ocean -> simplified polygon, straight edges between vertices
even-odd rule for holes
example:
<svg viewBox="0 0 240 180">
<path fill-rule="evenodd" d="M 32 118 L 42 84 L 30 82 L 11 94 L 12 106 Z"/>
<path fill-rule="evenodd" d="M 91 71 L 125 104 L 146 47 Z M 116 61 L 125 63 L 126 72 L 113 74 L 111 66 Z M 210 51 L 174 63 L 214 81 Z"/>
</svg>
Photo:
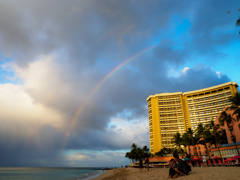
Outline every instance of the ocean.
<svg viewBox="0 0 240 180">
<path fill-rule="evenodd" d="M 27 167 L 0 167 L 0 180 L 88 180 L 96 177 L 103 173 L 102 168 L 47 168 Z"/>
</svg>

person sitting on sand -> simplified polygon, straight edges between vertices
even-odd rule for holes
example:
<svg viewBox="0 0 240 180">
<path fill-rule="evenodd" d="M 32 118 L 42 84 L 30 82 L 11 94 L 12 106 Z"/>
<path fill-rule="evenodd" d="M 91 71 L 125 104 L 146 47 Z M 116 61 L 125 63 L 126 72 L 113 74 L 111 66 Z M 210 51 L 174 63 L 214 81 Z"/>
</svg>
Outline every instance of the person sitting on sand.
<svg viewBox="0 0 240 180">
<path fill-rule="evenodd" d="M 171 178 L 176 177 L 174 176 L 178 173 L 175 171 L 174 164 L 175 166 L 175 160 L 173 159 L 171 159 L 169 163 L 169 168 L 170 166 L 169 173 L 169 177 Z"/>
<path fill-rule="evenodd" d="M 174 154 L 174 157 L 176 162 L 174 166 L 175 170 L 179 175 L 183 175 L 184 176 L 188 174 L 189 172 L 185 164 L 184 165 L 184 161 L 180 159 L 179 158 L 178 154 Z"/>
</svg>

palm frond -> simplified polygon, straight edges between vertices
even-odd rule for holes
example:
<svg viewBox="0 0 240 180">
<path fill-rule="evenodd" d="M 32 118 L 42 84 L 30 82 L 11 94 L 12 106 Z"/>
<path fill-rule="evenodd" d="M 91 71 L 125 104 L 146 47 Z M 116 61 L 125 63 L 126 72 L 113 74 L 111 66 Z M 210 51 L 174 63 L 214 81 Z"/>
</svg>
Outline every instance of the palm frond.
<svg viewBox="0 0 240 180">
<path fill-rule="evenodd" d="M 240 18 L 239 18 L 236 23 L 236 26 L 240 26 Z"/>
</svg>

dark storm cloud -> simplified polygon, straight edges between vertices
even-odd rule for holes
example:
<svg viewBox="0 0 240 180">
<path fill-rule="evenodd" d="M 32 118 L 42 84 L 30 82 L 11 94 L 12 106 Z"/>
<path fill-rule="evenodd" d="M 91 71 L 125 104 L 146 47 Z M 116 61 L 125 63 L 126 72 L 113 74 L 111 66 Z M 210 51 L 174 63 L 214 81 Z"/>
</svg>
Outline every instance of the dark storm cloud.
<svg viewBox="0 0 240 180">
<path fill-rule="evenodd" d="M 188 45 L 191 46 L 193 51 L 196 51 L 200 54 L 210 54 L 215 55 L 216 59 L 212 59 L 212 61 L 217 61 L 217 58 L 222 58 L 220 57 L 226 54 L 223 52 L 219 52 L 217 48 L 222 46 L 227 45 L 232 41 L 236 40 L 236 34 L 233 32 L 236 32 L 235 24 L 238 16 L 239 15 L 236 7 L 240 6 L 240 3 L 233 0 L 226 2 L 222 1 L 220 2 L 216 0 L 210 1 L 204 1 L 198 2 L 198 6 L 195 7 L 193 14 L 191 17 L 192 26 L 190 32 L 189 32 L 192 37 L 192 42 Z"/>
<path fill-rule="evenodd" d="M 25 167 L 34 166 L 57 166 L 57 163 L 52 160 L 57 159 L 58 153 L 61 148 L 62 138 L 62 134 L 55 128 L 48 126 L 44 126 L 39 129 L 36 135 L 30 134 L 27 136 L 23 136 L 17 133 L 14 135 L 10 133 L 6 132 L 1 128 L 0 135 L 0 148 L 1 166 L 27 166 Z M 24 127 L 18 126 L 18 130 L 20 128 L 24 129 Z"/>
<path fill-rule="evenodd" d="M 91 65 L 101 57 L 105 57 L 108 52 L 110 57 L 116 52 L 126 53 L 126 46 L 139 46 L 139 42 L 145 41 L 147 37 L 151 37 L 154 34 L 158 33 L 157 29 L 165 26 L 173 12 L 185 12 L 180 8 L 184 6 L 184 1 L 178 6 L 172 6 L 170 2 L 152 2 L 152 5 L 145 2 L 138 3 L 137 1 L 83 1 L 24 1 L 18 1 L 2 2 L 1 9 L 1 47 L 3 54 L 13 57 L 20 64 L 25 64 L 32 61 L 36 56 L 53 52 L 60 48 L 65 49 L 72 63 L 76 63 L 81 66 L 86 65 Z M 167 12 L 165 9 L 166 7 L 171 7 Z"/>
<path fill-rule="evenodd" d="M 177 78 L 173 78 L 172 84 L 174 87 L 175 92 L 180 91 L 184 92 L 191 91 L 201 89 L 217 85 L 231 81 L 231 80 L 227 75 L 220 73 L 216 73 L 218 72 L 214 71 L 209 67 L 202 64 L 198 64 L 193 67 L 194 68 L 189 69 L 184 72 L 182 72 L 180 76 Z"/>
<path fill-rule="evenodd" d="M 168 76 L 171 68 L 177 69 L 185 65 L 194 56 L 208 56 L 212 53 L 222 55 L 216 47 L 216 44 L 223 47 L 233 40 L 233 35 L 224 29 L 231 24 L 229 20 L 235 17 L 222 15 L 226 9 L 224 5 L 215 1 L 201 1 L 197 2 L 181 1 L 113 1 L 109 0 L 93 1 L 16 1 L 0 2 L 0 47 L 2 55 L 13 58 L 23 70 L 32 69 L 45 73 L 35 79 L 28 80 L 34 76 L 35 72 L 27 74 L 23 78 L 26 91 L 31 97 L 34 103 L 56 110 L 64 116 L 65 125 L 60 131 L 56 128 L 50 127 L 38 129 L 39 134 L 25 145 L 25 139 L 18 137 L 14 134 L 14 139 L 0 138 L 0 157 L 6 156 L 3 161 L 7 163 L 7 158 L 12 160 L 12 164 L 19 165 L 27 159 L 26 165 L 31 165 L 30 158 L 37 158 L 32 164 L 43 164 L 49 161 L 58 159 L 56 155 L 62 147 L 67 150 L 78 149 L 104 150 L 109 149 L 114 150 L 128 148 L 134 139 L 148 144 L 148 134 L 139 132 L 137 128 L 132 131 L 139 135 L 139 139 L 125 137 L 121 134 L 122 130 L 116 125 L 109 127 L 112 120 L 120 116 L 126 121 L 141 125 L 143 121 L 148 119 L 146 98 L 150 95 L 166 92 L 188 91 L 212 86 L 230 81 L 228 75 L 218 74 L 208 66 L 197 65 L 176 77 Z M 117 66 L 125 60 L 152 45 L 156 45 L 154 49 L 136 58 L 121 68 L 110 77 L 89 97 L 89 93 Z M 182 22 L 173 22 L 177 19 L 183 20 L 189 18 L 190 25 L 184 34 L 180 36 L 178 30 L 174 25 Z M 36 64 L 33 68 L 31 64 L 41 56 L 53 55 L 54 64 Z M 63 140 L 78 109 L 81 105 L 84 105 L 82 110 L 69 134 L 66 144 L 62 146 Z M 4 131 L 1 137 L 11 136 L 12 132 Z M 234 1 L 230 1 L 230 8 L 234 8 L 238 4 Z M 185 40 L 179 47 L 178 43 L 183 39 Z M 37 86 L 34 82 L 38 82 Z"/>
</svg>

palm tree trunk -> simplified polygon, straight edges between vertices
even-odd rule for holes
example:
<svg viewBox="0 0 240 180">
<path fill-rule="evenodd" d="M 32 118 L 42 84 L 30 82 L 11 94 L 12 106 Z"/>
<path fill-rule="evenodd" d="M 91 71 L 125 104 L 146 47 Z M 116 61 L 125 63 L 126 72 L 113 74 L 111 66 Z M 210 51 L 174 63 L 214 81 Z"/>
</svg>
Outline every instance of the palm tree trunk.
<svg viewBox="0 0 240 180">
<path fill-rule="evenodd" d="M 218 141 L 217 143 L 218 140 L 217 139 L 216 132 L 214 130 L 215 133 L 214 134 L 216 142 L 216 145 L 218 149 L 220 156 L 222 164 L 223 164 L 223 160 L 220 150 L 219 145 L 217 145 Z"/>
<path fill-rule="evenodd" d="M 190 156 L 191 158 L 190 146 L 189 144 L 188 147 L 188 148 Z"/>
<path fill-rule="evenodd" d="M 210 160 L 210 154 L 206 143 L 204 143 L 205 148 L 207 151 L 207 153 Z"/>
<path fill-rule="evenodd" d="M 234 142 L 238 153 L 238 156 L 240 156 L 240 155 L 239 151 L 237 147 L 236 141 Z"/>
<path fill-rule="evenodd" d="M 235 143 L 235 146 L 237 150 L 238 156 L 240 156 L 239 152 L 238 147 L 237 147 L 236 140 L 234 142 Z M 232 134 L 232 133 L 231 133 Z M 232 136 L 233 136 L 233 135 Z"/>
<path fill-rule="evenodd" d="M 240 156 L 239 151 L 237 147 L 236 140 L 234 141 L 236 149 L 238 153 L 238 156 Z M 231 130 L 230 129 L 231 135 L 232 138 L 234 136 Z M 230 127 L 230 126 L 229 125 L 229 127 Z"/>
<path fill-rule="evenodd" d="M 220 151 L 219 146 L 217 146 L 221 159 L 222 165 L 223 163 L 223 159 Z"/>
</svg>

